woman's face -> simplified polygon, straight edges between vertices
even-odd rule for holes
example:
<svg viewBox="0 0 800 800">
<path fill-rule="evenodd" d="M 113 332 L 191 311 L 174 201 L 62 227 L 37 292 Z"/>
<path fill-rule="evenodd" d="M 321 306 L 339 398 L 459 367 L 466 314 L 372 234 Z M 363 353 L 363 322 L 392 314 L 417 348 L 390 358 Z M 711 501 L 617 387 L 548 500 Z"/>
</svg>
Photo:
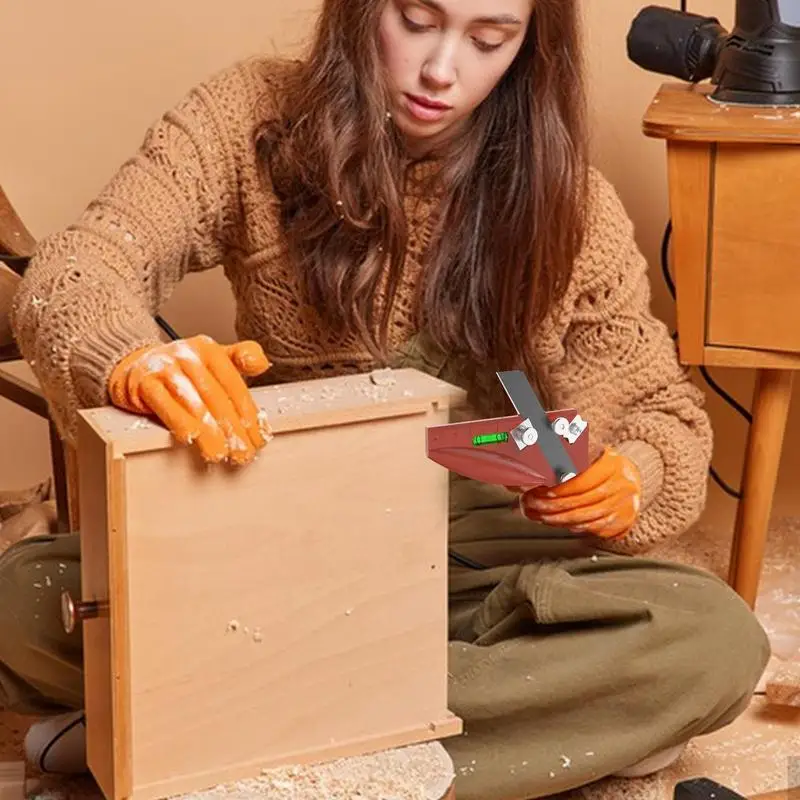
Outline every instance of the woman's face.
<svg viewBox="0 0 800 800">
<path fill-rule="evenodd" d="M 397 127 L 406 138 L 411 152 L 418 155 L 447 138 L 491 92 L 513 61 L 523 42 L 532 11 L 532 0 L 387 0 L 380 22 L 380 43 L 384 67 L 388 78 L 392 105 L 391 113 Z"/>
</svg>

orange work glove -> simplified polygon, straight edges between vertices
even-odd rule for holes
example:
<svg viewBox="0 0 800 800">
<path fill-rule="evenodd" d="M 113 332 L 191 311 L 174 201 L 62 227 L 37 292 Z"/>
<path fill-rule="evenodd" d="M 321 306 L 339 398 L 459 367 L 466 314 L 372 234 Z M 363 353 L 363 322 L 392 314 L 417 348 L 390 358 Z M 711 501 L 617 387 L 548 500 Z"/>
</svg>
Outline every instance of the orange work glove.
<svg viewBox="0 0 800 800">
<path fill-rule="evenodd" d="M 220 345 L 208 336 L 201 335 L 191 338 L 139 349 L 122 359 L 114 368 L 108 386 L 111 403 L 133 413 L 156 415 L 179 441 L 186 444 L 196 442 L 205 460 L 211 462 L 229 461 L 239 464 L 248 463 L 266 442 L 260 429 L 258 411 L 242 375 L 249 377 L 259 375 L 271 366 L 261 347 L 255 342 L 245 341 L 229 346 Z"/>
<path fill-rule="evenodd" d="M 610 539 L 625 535 L 633 526 L 638 516 L 642 493 L 641 479 L 638 468 L 629 459 L 610 448 L 606 448 L 601 456 L 583 472 L 566 482 L 553 487 L 536 487 L 524 492 L 520 497 L 520 508 L 523 515 L 532 520 L 568 529 L 576 533 L 586 533 L 602 538 Z"/>
</svg>

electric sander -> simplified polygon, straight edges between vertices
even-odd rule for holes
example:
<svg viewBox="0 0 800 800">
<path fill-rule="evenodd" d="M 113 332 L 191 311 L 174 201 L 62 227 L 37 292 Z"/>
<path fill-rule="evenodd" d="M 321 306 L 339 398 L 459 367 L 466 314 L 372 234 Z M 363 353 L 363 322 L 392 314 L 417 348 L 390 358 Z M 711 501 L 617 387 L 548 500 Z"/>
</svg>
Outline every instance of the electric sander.
<svg viewBox="0 0 800 800">
<path fill-rule="evenodd" d="M 658 6 L 647 6 L 634 19 L 627 38 L 628 57 L 643 69 L 694 83 L 710 79 L 715 88 L 710 99 L 723 103 L 760 106 L 800 106 L 800 0 L 737 0 L 733 30 L 728 32 L 716 18 Z"/>
</svg>

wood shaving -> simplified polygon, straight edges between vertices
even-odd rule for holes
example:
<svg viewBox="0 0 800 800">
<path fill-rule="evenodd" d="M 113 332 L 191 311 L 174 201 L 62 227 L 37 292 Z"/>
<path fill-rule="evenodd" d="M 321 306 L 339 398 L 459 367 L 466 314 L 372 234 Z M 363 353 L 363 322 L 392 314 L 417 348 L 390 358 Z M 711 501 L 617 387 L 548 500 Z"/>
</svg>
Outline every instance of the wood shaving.
<svg viewBox="0 0 800 800">
<path fill-rule="evenodd" d="M 385 387 L 374 387 L 364 386 L 359 389 L 361 393 L 376 402 L 384 402 L 388 401 L 388 394 Z"/>
<path fill-rule="evenodd" d="M 392 386 L 396 384 L 397 380 L 391 368 L 376 369 L 369 373 L 370 381 L 377 386 Z"/>
<path fill-rule="evenodd" d="M 782 705 L 800 708 L 800 662 L 794 663 L 789 662 L 780 666 L 776 672 L 767 683 L 765 692 L 767 702 L 778 705 Z"/>
<path fill-rule="evenodd" d="M 294 404 L 293 399 L 283 396 L 277 398 L 277 410 L 279 414 L 284 414 L 290 411 L 294 408 Z"/>
<path fill-rule="evenodd" d="M 351 387 L 357 392 L 371 399 L 376 402 L 387 402 L 394 386 L 396 385 L 396 378 L 391 369 L 381 369 L 370 372 L 368 376 L 370 382 L 366 383 L 360 382 Z"/>
<path fill-rule="evenodd" d="M 144 418 L 141 418 L 134 421 L 126 430 L 131 431 L 143 429 L 147 429 L 153 427 L 152 423 L 148 420 Z"/>
<path fill-rule="evenodd" d="M 203 792 L 180 795 L 180 800 L 330 800 L 441 800 L 447 792 L 454 778 L 454 768 L 451 760 L 441 743 L 434 742 L 323 763 L 300 766 L 296 765 L 265 770 L 260 777 L 213 788 Z"/>
</svg>

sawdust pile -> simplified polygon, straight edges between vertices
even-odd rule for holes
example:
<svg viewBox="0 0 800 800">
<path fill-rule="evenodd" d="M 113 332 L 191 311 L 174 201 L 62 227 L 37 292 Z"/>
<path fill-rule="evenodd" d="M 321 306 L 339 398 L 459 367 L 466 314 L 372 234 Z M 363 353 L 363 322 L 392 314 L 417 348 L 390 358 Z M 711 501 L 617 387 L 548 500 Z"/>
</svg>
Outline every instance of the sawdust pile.
<svg viewBox="0 0 800 800">
<path fill-rule="evenodd" d="M 363 756 L 304 766 L 292 766 L 266 770 L 259 778 L 232 783 L 201 792 L 179 796 L 179 800 L 254 800 L 265 798 L 272 800 L 441 800 L 447 792 L 454 778 L 453 764 L 444 747 L 438 741 Z"/>
</svg>

